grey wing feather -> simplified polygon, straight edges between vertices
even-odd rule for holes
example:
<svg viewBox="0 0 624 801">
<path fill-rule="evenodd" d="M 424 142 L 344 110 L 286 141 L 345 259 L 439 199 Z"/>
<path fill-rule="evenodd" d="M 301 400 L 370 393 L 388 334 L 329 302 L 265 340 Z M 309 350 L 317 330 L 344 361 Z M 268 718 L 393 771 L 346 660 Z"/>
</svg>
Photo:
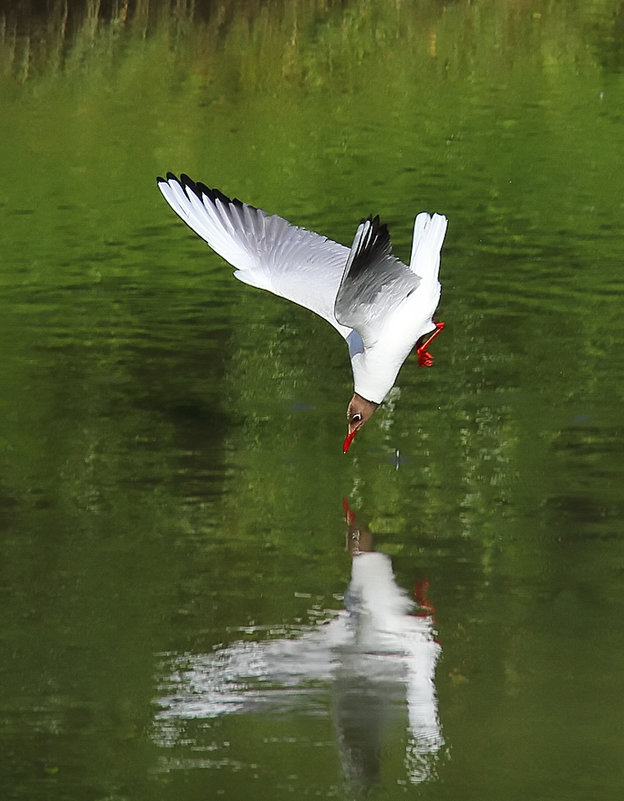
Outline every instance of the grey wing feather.
<svg viewBox="0 0 624 801">
<path fill-rule="evenodd" d="M 381 225 L 378 217 L 370 217 L 361 223 L 357 230 L 337 295 L 334 310 L 336 318 L 339 322 L 358 331 L 365 344 L 370 344 L 377 338 L 383 318 L 394 309 L 421 284 L 421 278 L 391 254 L 391 245 L 387 226 Z"/>
</svg>

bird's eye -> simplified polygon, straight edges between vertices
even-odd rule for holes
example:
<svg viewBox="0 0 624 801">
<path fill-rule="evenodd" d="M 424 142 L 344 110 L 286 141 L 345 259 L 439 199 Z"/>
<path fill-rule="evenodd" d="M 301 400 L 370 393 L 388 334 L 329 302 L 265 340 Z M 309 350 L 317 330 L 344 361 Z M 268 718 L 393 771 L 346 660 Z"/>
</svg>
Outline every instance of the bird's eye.
<svg viewBox="0 0 624 801">
<path fill-rule="evenodd" d="M 362 414 L 360 413 L 356 413 L 352 415 L 351 419 L 351 423 L 357 423 L 361 421 L 362 419 Z"/>
</svg>

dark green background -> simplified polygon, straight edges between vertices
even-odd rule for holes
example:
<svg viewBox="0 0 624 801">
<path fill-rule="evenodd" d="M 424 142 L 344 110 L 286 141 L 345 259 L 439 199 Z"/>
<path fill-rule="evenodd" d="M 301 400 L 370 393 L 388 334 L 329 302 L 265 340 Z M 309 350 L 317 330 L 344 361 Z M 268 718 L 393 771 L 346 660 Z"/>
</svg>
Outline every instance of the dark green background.
<svg viewBox="0 0 624 801">
<path fill-rule="evenodd" d="M 623 417 L 624 11 L 616 0 L 585 2 L 340 2 L 4 4 L 0 22 L 0 539 L 0 786 L 3 798 L 63 800 L 351 797 L 360 792 L 342 770 L 329 684 L 314 687 L 316 706 L 295 695 L 287 712 L 269 708 L 163 726 L 158 702 L 180 657 L 218 654 L 231 643 L 295 637 L 340 611 L 352 567 L 344 547 L 343 496 L 373 529 L 377 548 L 392 557 L 397 583 L 408 591 L 426 577 L 442 650 L 435 679 L 443 742 L 426 781 L 411 784 L 404 767 L 405 721 L 398 717 L 384 731 L 371 798 L 620 800 L 623 792 Z M 303 310 L 233 281 L 230 269 L 175 218 L 156 191 L 155 175 L 177 171 L 348 244 L 358 222 L 372 211 L 389 224 L 397 256 L 408 259 L 413 216 L 422 209 L 448 214 L 439 317 L 447 322 L 431 371 L 406 362 L 394 393 L 344 457 L 341 452 L 351 381 L 346 348 L 330 327 Z"/>
</svg>

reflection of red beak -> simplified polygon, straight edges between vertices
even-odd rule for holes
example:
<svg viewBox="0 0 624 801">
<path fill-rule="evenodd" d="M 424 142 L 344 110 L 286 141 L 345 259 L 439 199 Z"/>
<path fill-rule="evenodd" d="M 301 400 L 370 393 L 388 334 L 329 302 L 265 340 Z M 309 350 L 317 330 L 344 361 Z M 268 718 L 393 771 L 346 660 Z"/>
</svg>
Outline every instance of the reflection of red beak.
<svg viewBox="0 0 624 801">
<path fill-rule="evenodd" d="M 346 523 L 350 526 L 354 524 L 355 520 L 355 513 L 350 509 L 349 502 L 347 498 L 343 498 L 342 505 L 343 503 L 343 508 L 345 515 L 345 519 Z"/>
<path fill-rule="evenodd" d="M 356 428 L 346 436 L 343 446 L 343 453 L 346 454 L 350 447 L 353 440 L 355 436 L 359 430 L 359 428 Z"/>
</svg>

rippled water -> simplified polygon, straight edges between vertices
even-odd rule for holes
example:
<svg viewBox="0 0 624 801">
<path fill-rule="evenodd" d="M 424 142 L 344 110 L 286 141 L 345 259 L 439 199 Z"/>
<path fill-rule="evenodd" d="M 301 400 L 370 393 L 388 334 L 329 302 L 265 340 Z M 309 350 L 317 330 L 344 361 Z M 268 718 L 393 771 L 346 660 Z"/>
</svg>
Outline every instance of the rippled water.
<svg viewBox="0 0 624 801">
<path fill-rule="evenodd" d="M 21 799 L 164 799 L 329 797 L 460 799 L 620 799 L 624 785 L 621 759 L 623 512 L 622 133 L 622 11 L 618 3 L 350 3 L 140 4 L 55 7 L 45 15 L 4 12 L 0 41 L 1 214 L 0 520 L 2 797 Z M 390 397 L 343 457 L 344 411 L 352 390 L 346 348 L 330 327 L 303 310 L 236 282 L 229 269 L 177 220 L 159 197 L 154 177 L 169 170 L 179 171 L 348 244 L 360 218 L 374 212 L 389 224 L 396 254 L 408 258 L 413 217 L 422 208 L 450 217 L 442 264 L 444 334 L 436 340 L 431 371 L 408 360 Z"/>
</svg>

